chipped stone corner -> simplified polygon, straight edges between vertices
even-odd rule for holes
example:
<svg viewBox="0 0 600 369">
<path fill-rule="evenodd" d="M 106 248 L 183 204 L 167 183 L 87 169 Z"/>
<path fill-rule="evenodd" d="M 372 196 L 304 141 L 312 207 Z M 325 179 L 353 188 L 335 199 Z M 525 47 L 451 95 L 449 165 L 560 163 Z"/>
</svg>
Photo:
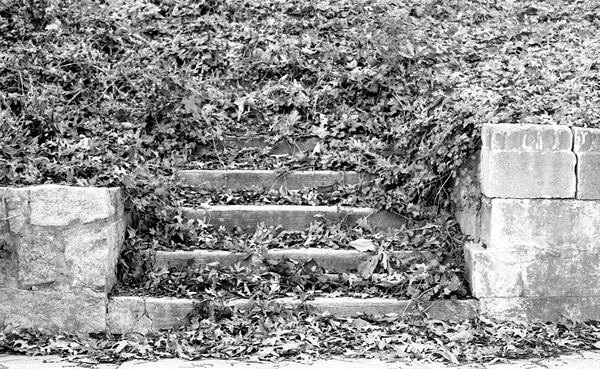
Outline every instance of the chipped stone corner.
<svg viewBox="0 0 600 369">
<path fill-rule="evenodd" d="M 144 334 L 151 332 L 156 332 L 165 329 L 170 329 L 186 321 L 189 313 L 193 311 L 194 307 L 195 301 L 191 300 L 171 298 L 162 298 L 131 296 L 117 296 L 110 299 L 108 304 L 107 323 L 107 328 L 110 333 L 117 334 L 137 333 Z"/>
</svg>

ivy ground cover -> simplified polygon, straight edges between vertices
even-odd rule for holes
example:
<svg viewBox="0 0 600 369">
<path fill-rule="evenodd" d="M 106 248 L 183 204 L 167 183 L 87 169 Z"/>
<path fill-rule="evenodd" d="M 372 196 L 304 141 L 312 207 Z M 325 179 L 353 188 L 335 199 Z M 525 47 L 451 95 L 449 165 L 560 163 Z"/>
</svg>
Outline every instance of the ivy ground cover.
<svg viewBox="0 0 600 369">
<path fill-rule="evenodd" d="M 207 271 L 170 277 L 158 273 L 148 280 L 140 250 L 196 248 L 226 248 L 257 253 L 263 247 L 313 246 L 346 248 L 353 239 L 368 239 L 379 247 L 434 252 L 423 270 L 407 271 L 406 277 L 425 276 L 417 291 L 395 290 L 393 296 L 415 297 L 446 281 L 449 293 L 442 288 L 429 298 L 468 297 L 461 272 L 463 238 L 452 219 L 447 187 L 468 156 L 476 151 L 480 123 L 539 123 L 598 127 L 600 112 L 598 70 L 600 10 L 596 1 L 377 1 L 164 0 L 98 1 L 40 0 L 2 0 L 0 4 L 0 184 L 15 186 L 48 183 L 123 187 L 131 220 L 120 269 L 122 289 L 166 287 L 165 279 L 178 283 L 207 275 L 216 283 L 236 273 Z M 250 203 L 278 203 L 366 205 L 392 211 L 408 219 L 405 232 L 397 235 L 371 235 L 367 230 L 318 228 L 297 234 L 282 234 L 274 229 L 255 235 L 234 237 L 182 218 L 177 208 L 198 194 L 172 179 L 174 170 L 185 167 L 204 168 L 248 168 L 357 170 L 370 173 L 375 179 L 369 189 L 335 189 L 328 193 L 262 191 L 203 192 L 201 202 L 213 204 Z M 313 149 L 288 156 L 271 155 L 265 150 L 223 149 L 220 143 L 227 136 L 267 134 L 272 143 L 316 137 L 319 143 Z M 306 285 L 320 276 L 306 276 Z M 175 291 L 154 291 L 169 296 Z M 523 338 L 534 333 L 524 329 Z"/>
</svg>

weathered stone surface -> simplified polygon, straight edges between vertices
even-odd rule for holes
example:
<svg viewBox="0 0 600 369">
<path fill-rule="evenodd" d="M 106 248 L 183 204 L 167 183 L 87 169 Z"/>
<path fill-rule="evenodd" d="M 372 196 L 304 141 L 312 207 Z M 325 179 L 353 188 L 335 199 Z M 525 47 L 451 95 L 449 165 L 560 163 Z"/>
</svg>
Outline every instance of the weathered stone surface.
<svg viewBox="0 0 600 369">
<path fill-rule="evenodd" d="M 599 249 L 598 241 L 600 237 L 600 207 L 595 202 L 572 199 L 551 200 L 547 199 L 483 199 L 481 216 L 482 222 L 482 242 L 489 248 L 506 250 L 520 248 L 547 251 L 571 249 L 569 250 L 593 251 Z"/>
<path fill-rule="evenodd" d="M 8 325 L 31 328 L 44 328 L 70 332 L 99 332 L 106 330 L 106 294 L 83 290 L 74 292 L 47 290 L 39 290 L 35 291 L 14 289 L 0 289 L 0 315 L 2 322 Z"/>
<path fill-rule="evenodd" d="M 18 233 L 25 224 L 29 216 L 29 190 L 26 188 L 0 188 L 0 213 L 5 220 L 5 224 L 2 231 L 7 232 Z"/>
<path fill-rule="evenodd" d="M 298 190 L 306 188 L 318 188 L 331 186 L 337 183 L 348 185 L 355 185 L 363 182 L 363 176 L 355 172 L 325 171 L 294 171 L 282 173 L 274 170 L 182 170 L 177 173 L 178 178 L 183 179 L 187 184 L 209 188 L 245 189 L 250 190 L 273 189 L 284 188 L 288 190 Z"/>
<path fill-rule="evenodd" d="M 116 268 L 122 240 L 121 232 L 123 231 L 120 221 L 109 224 L 95 225 L 85 225 L 63 231 L 62 235 L 65 243 L 64 258 L 68 266 L 67 274 L 71 277 L 71 285 L 77 287 L 86 287 L 102 291 L 109 292 L 116 281 Z"/>
<path fill-rule="evenodd" d="M 270 142 L 270 137 L 266 136 L 247 136 L 243 137 L 225 136 L 223 141 L 219 145 L 239 150 L 253 148 L 263 150 L 267 150 L 272 154 L 290 154 L 307 151 L 312 151 L 319 141 L 319 137 L 302 137 L 293 141 L 281 140 L 274 144 Z"/>
<path fill-rule="evenodd" d="M 477 244 L 471 243 L 467 243 L 464 250 L 466 273 L 469 283 L 471 292 L 475 298 L 488 297 L 508 297 L 521 296 L 523 292 L 521 273 L 519 266 L 520 259 L 518 254 L 509 253 L 501 258 L 498 252 L 487 250 Z"/>
<path fill-rule="evenodd" d="M 324 312 L 327 311 L 336 316 L 343 317 L 355 316 L 358 312 L 376 315 L 389 314 L 397 314 L 401 316 L 427 316 L 432 319 L 449 320 L 460 320 L 474 318 L 478 312 L 478 302 L 474 300 L 445 300 L 429 302 L 420 302 L 382 298 L 373 298 L 365 299 L 345 297 L 320 297 L 313 300 L 306 301 L 307 304 Z M 127 296 L 118 296 L 112 298 L 109 302 L 107 322 L 109 331 L 114 334 L 135 332 L 142 333 L 172 328 L 185 322 L 187 315 L 193 310 L 195 301 L 190 299 L 132 297 Z M 229 306 L 244 309 L 254 303 L 248 300 L 233 300 L 228 302 Z M 296 306 L 302 303 L 300 299 L 286 298 L 274 300 L 285 306 Z"/>
<path fill-rule="evenodd" d="M 480 298 L 480 310 L 483 315 L 498 319 L 538 320 L 547 321 L 556 321 L 564 317 L 571 318 L 578 320 L 600 320 L 600 296 L 551 296 L 547 297 L 528 298 L 524 297 L 502 298 Z"/>
<path fill-rule="evenodd" d="M 574 139 L 573 151 L 577 153 L 578 152 L 600 152 L 600 129 L 594 128 L 590 128 L 572 127 Z"/>
<path fill-rule="evenodd" d="M 134 332 L 144 334 L 151 331 L 157 331 L 163 329 L 169 329 L 185 321 L 187 314 L 191 312 L 194 306 L 194 300 L 188 299 L 164 298 L 147 298 L 131 296 L 118 296 L 111 299 L 108 306 L 107 325 L 110 332 L 116 334 L 120 334 Z"/>
<path fill-rule="evenodd" d="M 16 250 L 18 257 L 18 277 L 20 285 L 24 287 L 35 285 L 53 284 L 63 281 L 68 277 L 63 273 L 66 273 L 66 264 L 64 256 L 64 246 L 62 238 L 53 230 L 39 227 L 32 227 L 19 238 Z"/>
<path fill-rule="evenodd" d="M 28 227 L 26 231 L 16 239 L 15 251 L 18 261 L 18 279 L 21 287 L 36 286 L 44 285 L 44 289 L 51 287 L 62 289 L 85 287 L 108 293 L 116 281 L 116 266 L 122 243 L 124 230 L 121 221 L 108 224 L 86 224 L 59 230 L 53 227 L 40 227 L 36 226 Z"/>
<path fill-rule="evenodd" d="M 145 308 L 145 300 L 141 297 L 136 297 L 121 296 L 114 297 L 108 302 L 107 327 L 109 332 L 115 334 L 121 334 L 135 332 L 145 334 L 152 329 L 150 320 L 147 316 Z"/>
<path fill-rule="evenodd" d="M 223 226 L 229 229 L 237 227 L 245 231 L 253 232 L 259 223 L 269 226 L 282 226 L 287 230 L 304 230 L 313 222 L 317 220 L 351 226 L 361 226 L 376 229 L 398 228 L 406 222 L 402 217 L 386 211 L 376 211 L 370 208 L 339 207 L 331 206 L 308 206 L 286 205 L 225 205 L 223 206 L 212 206 L 199 209 L 183 208 L 183 215 L 190 219 L 200 219 L 215 226 Z"/>
<path fill-rule="evenodd" d="M 577 157 L 577 198 L 582 199 L 600 199 L 600 171 L 597 169 L 600 168 L 600 129 L 582 128 L 572 127 L 574 135 L 574 151 Z"/>
<path fill-rule="evenodd" d="M 14 245 L 10 238 L 4 242 L 0 241 L 0 288 L 17 288 L 18 284 L 18 264 L 16 252 Z"/>
<path fill-rule="evenodd" d="M 557 296 L 600 296 L 600 251 L 588 251 L 568 250 L 544 252 L 534 249 L 510 251 L 485 249 L 477 244 L 469 244 L 464 247 L 468 277 L 473 295 L 478 298 L 489 297 L 534 297 Z"/>
<path fill-rule="evenodd" d="M 120 190 L 115 188 L 83 188 L 53 185 L 44 185 L 22 188 L 0 188 L 0 213 L 3 219 L 0 230 L 9 245 L 2 253 L 10 256 L 1 262 L 2 274 L 0 286 L 18 288 L 28 288 L 33 286 L 37 288 L 67 290 L 71 288 L 85 287 L 108 292 L 116 281 L 116 264 L 124 238 L 125 226 L 123 205 Z"/>
<path fill-rule="evenodd" d="M 425 302 L 418 302 L 407 300 L 398 300 L 386 298 L 378 298 L 360 299 L 348 297 L 339 297 L 331 298 L 323 297 L 307 302 L 311 306 L 324 312 L 328 312 L 335 316 L 342 317 L 349 317 L 364 313 L 374 315 L 397 314 L 400 316 L 425 316 L 433 319 L 454 321 L 473 318 L 477 315 L 478 309 L 478 305 L 477 301 L 471 300 L 445 300 Z M 290 301 L 293 304 L 298 304 L 298 300 Z"/>
<path fill-rule="evenodd" d="M 558 125 L 514 124 L 483 124 L 482 129 L 482 150 L 489 150 L 516 151 L 570 151 L 573 143 L 573 135 L 569 127 Z"/>
<path fill-rule="evenodd" d="M 578 161 L 577 168 L 577 193 L 576 197 L 579 199 L 600 199 L 600 171 L 597 170 L 600 168 L 600 152 L 581 152 L 577 154 Z"/>
<path fill-rule="evenodd" d="M 0 188 L 0 223 L 3 242 L 0 251 L 0 320 L 9 324 L 37 328 L 53 328 L 75 332 L 105 331 L 107 294 L 116 279 L 115 269 L 125 230 L 122 201 L 119 189 L 83 188 L 49 185 L 21 188 Z"/>
<path fill-rule="evenodd" d="M 479 163 L 480 165 L 480 154 L 479 153 L 469 158 L 466 164 L 461 169 L 451 185 L 451 196 L 454 206 L 454 214 L 463 234 L 469 235 L 475 241 L 479 241 L 481 221 L 480 217 L 481 199 L 480 172 Z"/>
<path fill-rule="evenodd" d="M 268 260 L 289 259 L 300 263 L 314 260 L 318 265 L 330 273 L 342 273 L 356 271 L 361 264 L 369 261 L 378 256 L 373 253 L 369 253 L 352 250 L 338 250 L 322 248 L 293 248 L 289 249 L 282 249 L 268 250 L 267 255 Z M 246 253 L 222 251 L 195 250 L 193 251 L 157 251 L 154 257 L 154 268 L 157 270 L 174 267 L 181 268 L 193 268 L 216 262 L 223 266 L 246 265 L 258 262 Z M 405 260 L 415 260 L 415 262 L 426 262 L 431 256 L 426 253 L 406 251 L 386 252 L 391 259 L 395 257 Z"/>
<path fill-rule="evenodd" d="M 575 198 L 576 182 L 575 171 L 576 159 L 575 155 L 571 150 L 573 140 L 571 130 L 564 126 L 495 124 L 484 124 L 482 131 L 483 146 L 481 153 L 481 179 L 482 191 L 485 196 L 496 198 Z"/>
<path fill-rule="evenodd" d="M 80 187 L 74 187 L 55 185 L 42 185 L 29 188 L 30 202 L 30 224 L 41 226 L 67 226 L 74 223 L 79 223 L 83 224 L 118 216 L 118 209 L 114 203 L 115 197 L 113 193 L 119 189 Z"/>
<path fill-rule="evenodd" d="M 572 152 L 526 152 L 482 151 L 482 192 L 485 196 L 499 198 L 574 198 L 576 186 L 575 171 L 576 158 Z"/>
</svg>

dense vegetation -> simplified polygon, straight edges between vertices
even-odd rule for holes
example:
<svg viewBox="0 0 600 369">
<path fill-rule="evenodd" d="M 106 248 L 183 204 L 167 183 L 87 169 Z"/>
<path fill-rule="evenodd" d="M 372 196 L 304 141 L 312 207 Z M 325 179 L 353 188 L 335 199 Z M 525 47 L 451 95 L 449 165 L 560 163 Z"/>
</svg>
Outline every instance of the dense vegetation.
<svg viewBox="0 0 600 369">
<path fill-rule="evenodd" d="M 355 168 L 378 176 L 378 184 L 363 198 L 415 219 L 448 207 L 444 186 L 478 145 L 477 127 L 483 122 L 568 124 L 594 126 L 600 118 L 598 82 L 598 4 L 584 1 L 537 2 L 391 1 L 274 1 L 270 0 L 144 1 L 4 0 L 0 6 L 0 67 L 1 183 L 14 185 L 53 182 L 83 185 L 119 185 L 129 190 L 135 208 L 143 214 L 159 203 L 169 205 L 171 169 L 197 158 L 207 167 L 279 165 L 271 157 L 218 151 L 214 143 L 227 134 L 268 133 L 276 139 L 313 135 L 321 139 L 319 149 L 286 162 L 284 167 Z M 142 223 L 146 230 L 160 226 L 155 218 Z"/>
<path fill-rule="evenodd" d="M 46 331 L 16 331 L 8 328 L 0 332 L 0 352 L 36 355 L 57 354 L 88 365 L 100 362 L 118 362 L 137 358 L 156 359 L 174 357 L 189 359 L 216 358 L 225 359 L 248 358 L 254 361 L 270 361 L 293 360 L 307 362 L 342 355 L 346 361 L 351 358 L 375 358 L 386 361 L 420 360 L 441 361 L 451 364 L 482 362 L 496 362 L 508 359 L 552 357 L 562 353 L 573 353 L 600 348 L 600 326 L 598 322 L 583 323 L 567 320 L 555 323 L 526 322 L 504 322 L 500 324 L 484 318 L 456 323 L 437 321 L 409 321 L 388 317 L 360 317 L 352 319 L 339 319 L 303 310 L 283 310 L 274 304 L 258 305 L 242 314 L 231 315 L 215 308 L 215 315 L 209 319 L 207 305 L 198 305 L 198 314 L 190 322 L 188 328 L 155 335 L 131 335 L 116 337 L 56 335 Z"/>
<path fill-rule="evenodd" d="M 454 259 L 448 270 L 460 269 L 461 238 L 452 220 L 446 187 L 467 157 L 477 149 L 479 124 L 486 122 L 598 125 L 600 114 L 598 79 L 598 4 L 584 1 L 551 2 L 377 1 L 281 1 L 263 0 L 159 1 L 137 0 L 129 1 L 7 0 L 0 2 L 0 184 L 23 185 L 53 182 L 79 185 L 120 186 L 126 191 L 131 219 L 122 272 L 131 275 L 137 248 L 233 247 L 239 250 L 257 249 L 261 243 L 223 235 L 220 231 L 188 223 L 178 215 L 176 206 L 197 195 L 172 179 L 173 169 L 191 164 L 198 167 L 354 169 L 371 173 L 376 179 L 373 187 L 325 193 L 204 193 L 205 201 L 215 203 L 242 203 L 257 202 L 366 205 L 389 209 L 409 219 L 402 241 L 378 241 L 406 248 L 438 250 L 438 259 Z M 251 150 L 223 150 L 219 143 L 227 135 L 259 134 L 271 135 L 273 141 L 318 137 L 316 149 L 285 158 Z M 320 245 L 370 236 L 361 230 L 329 231 L 326 226 L 315 235 L 306 233 L 293 236 Z M 287 244 L 273 230 L 270 246 Z"/>
<path fill-rule="evenodd" d="M 94 1 L 52 0 L 0 0 L 0 184 L 13 186 L 46 183 L 123 187 L 131 223 L 121 265 L 121 279 L 125 284 L 168 287 L 164 273 L 145 280 L 137 249 L 223 248 L 254 252 L 264 247 L 304 246 L 343 247 L 356 238 L 368 238 L 381 249 L 430 251 L 436 257 L 406 273 L 407 279 L 425 275 L 416 291 L 384 292 L 412 298 L 438 287 L 428 298 L 464 297 L 468 294 L 462 281 L 461 246 L 464 241 L 453 222 L 447 187 L 468 156 L 477 150 L 479 126 L 482 122 L 564 124 L 583 126 L 600 126 L 599 64 L 600 44 L 600 5 L 595 1 L 561 1 L 365 0 L 312 1 L 300 0 L 122 0 Z M 362 229 L 343 230 L 321 225 L 304 233 L 282 234 L 272 228 L 244 238 L 182 219 L 176 207 L 192 198 L 210 203 L 283 203 L 368 205 L 391 210 L 407 218 L 407 228 L 397 235 L 375 236 Z M 371 173 L 376 180 L 372 188 L 332 189 L 329 193 L 272 191 L 259 193 L 234 191 L 198 193 L 177 183 L 172 176 L 174 169 L 191 165 L 202 168 L 352 169 Z M 224 150 L 220 143 L 226 135 L 268 134 L 274 143 L 281 140 L 296 141 L 308 136 L 319 138 L 316 149 L 284 158 L 258 150 Z M 169 277 L 171 282 L 199 277 L 189 274 Z M 214 279 L 222 278 L 204 269 Z"/>
</svg>

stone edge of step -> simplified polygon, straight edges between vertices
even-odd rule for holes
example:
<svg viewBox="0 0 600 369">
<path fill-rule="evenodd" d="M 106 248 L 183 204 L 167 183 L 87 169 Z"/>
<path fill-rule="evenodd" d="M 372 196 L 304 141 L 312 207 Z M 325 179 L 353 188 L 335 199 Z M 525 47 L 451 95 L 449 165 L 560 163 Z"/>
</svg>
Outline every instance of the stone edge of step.
<svg viewBox="0 0 600 369">
<path fill-rule="evenodd" d="M 218 226 L 232 227 L 239 226 L 243 228 L 254 229 L 261 221 L 267 226 L 277 226 L 281 225 L 288 230 L 301 230 L 306 228 L 315 220 L 319 218 L 328 222 L 335 222 L 355 226 L 365 226 L 378 229 L 397 229 L 406 224 L 406 218 L 385 210 L 379 211 L 373 208 L 363 207 L 329 206 L 289 205 L 260 204 L 262 205 L 215 205 L 200 207 L 179 207 L 186 219 L 203 219 L 208 223 Z"/>
<path fill-rule="evenodd" d="M 290 191 L 294 190 L 327 188 L 336 184 L 349 185 L 359 185 L 369 182 L 369 175 L 350 171 L 346 172 L 326 170 L 322 171 L 291 171 L 283 172 L 275 170 L 246 169 L 226 170 L 182 169 L 175 173 L 176 178 L 192 186 L 199 186 L 205 188 L 221 188 L 251 190 L 269 189 L 282 187 Z"/>
<path fill-rule="evenodd" d="M 376 255 L 369 252 L 361 252 L 356 250 L 346 249 L 308 248 L 290 248 L 288 249 L 271 249 L 267 251 L 267 258 L 279 260 L 286 258 L 299 262 L 304 262 L 313 259 L 328 272 L 341 273 L 357 270 L 362 263 L 367 262 Z M 155 270 L 174 267 L 178 268 L 195 267 L 212 263 L 218 263 L 224 266 L 232 266 L 236 264 L 244 264 L 252 255 L 248 253 L 222 250 L 194 250 L 190 251 L 176 250 L 174 251 L 157 251 L 153 256 L 153 265 Z M 418 260 L 425 260 L 431 257 L 430 252 L 406 251 L 386 251 L 389 256 L 402 259 L 411 258 Z"/>
<path fill-rule="evenodd" d="M 318 297 L 313 300 L 306 301 L 306 304 L 323 312 L 328 312 L 337 317 L 352 317 L 360 314 L 383 315 L 395 313 L 401 316 L 413 316 L 426 315 L 429 319 L 442 320 L 461 320 L 475 318 L 479 311 L 479 303 L 476 299 L 462 300 L 443 300 L 424 302 L 412 300 L 398 300 L 390 298 L 367 298 L 363 299 L 348 297 Z M 197 304 L 196 300 L 179 298 L 163 297 L 113 296 L 108 303 L 107 327 L 112 334 L 134 333 L 144 333 L 172 328 L 183 324 L 187 317 Z M 238 299 L 227 302 L 228 306 L 243 309 L 253 302 L 246 299 Z M 295 306 L 302 304 L 301 300 L 293 298 L 281 298 L 274 301 L 285 306 Z"/>
</svg>

